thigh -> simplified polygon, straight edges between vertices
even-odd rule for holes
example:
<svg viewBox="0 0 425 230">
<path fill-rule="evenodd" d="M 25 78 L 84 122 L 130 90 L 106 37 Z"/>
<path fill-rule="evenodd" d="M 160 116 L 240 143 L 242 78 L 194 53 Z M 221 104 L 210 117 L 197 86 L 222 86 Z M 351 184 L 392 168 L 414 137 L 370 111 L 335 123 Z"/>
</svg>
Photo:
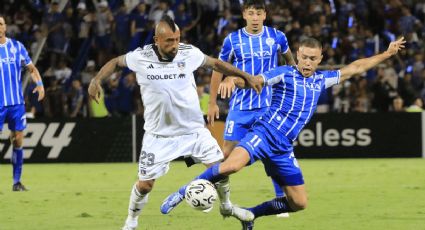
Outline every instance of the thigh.
<svg viewBox="0 0 425 230">
<path fill-rule="evenodd" d="M 193 147 L 191 151 L 190 157 L 194 160 L 195 163 L 212 164 L 210 163 L 218 162 L 224 159 L 224 155 L 222 151 L 215 138 L 211 134 L 207 128 L 203 128 L 198 131 L 194 137 L 189 140 L 184 139 L 180 141 L 184 142 L 186 145 L 193 143 Z"/>
<path fill-rule="evenodd" d="M 267 175 L 272 177 L 279 185 L 284 186 L 294 186 L 303 185 L 304 181 L 301 169 L 293 153 L 289 154 L 269 154 L 268 158 L 263 161 Z"/>
<path fill-rule="evenodd" d="M 167 173 L 169 169 L 169 165 L 171 161 L 179 157 L 180 155 L 177 138 L 173 137 L 168 138 L 158 137 L 158 136 L 145 133 L 143 140 L 142 147 L 139 159 L 139 180 L 145 181 L 159 178 Z"/>
<path fill-rule="evenodd" d="M 21 105 L 17 105 L 11 106 L 7 109 L 6 116 L 6 120 L 8 123 L 8 128 L 12 131 L 23 131 L 26 127 L 27 121 L 26 123 L 25 107 L 22 103 Z"/>
</svg>

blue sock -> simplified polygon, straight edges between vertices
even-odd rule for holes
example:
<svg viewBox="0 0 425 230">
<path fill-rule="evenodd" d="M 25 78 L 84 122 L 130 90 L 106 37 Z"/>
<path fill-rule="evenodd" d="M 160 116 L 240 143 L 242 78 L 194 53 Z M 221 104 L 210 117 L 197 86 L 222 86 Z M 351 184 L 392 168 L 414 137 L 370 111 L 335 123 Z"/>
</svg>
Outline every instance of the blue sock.
<svg viewBox="0 0 425 230">
<path fill-rule="evenodd" d="M 21 148 L 14 148 L 13 151 L 12 157 L 13 173 L 13 183 L 15 184 L 19 182 L 20 182 L 22 172 L 23 158 L 23 149 Z"/>
<path fill-rule="evenodd" d="M 279 184 L 272 178 L 272 180 L 276 196 L 277 197 L 281 197 L 285 196 L 284 192 Z"/>
<path fill-rule="evenodd" d="M 249 210 L 254 214 L 255 218 L 257 218 L 261 216 L 275 215 L 276 214 L 288 212 L 294 212 L 294 210 L 290 207 L 286 197 L 279 197 L 272 200 L 263 203 L 254 207 L 247 209 Z"/>
<path fill-rule="evenodd" d="M 214 183 L 224 178 L 226 176 L 219 174 L 219 167 L 220 163 L 218 163 L 207 169 L 202 173 L 194 179 L 204 179 Z M 179 189 L 179 193 L 183 196 L 185 195 L 185 191 L 187 186 L 186 184 Z"/>
</svg>

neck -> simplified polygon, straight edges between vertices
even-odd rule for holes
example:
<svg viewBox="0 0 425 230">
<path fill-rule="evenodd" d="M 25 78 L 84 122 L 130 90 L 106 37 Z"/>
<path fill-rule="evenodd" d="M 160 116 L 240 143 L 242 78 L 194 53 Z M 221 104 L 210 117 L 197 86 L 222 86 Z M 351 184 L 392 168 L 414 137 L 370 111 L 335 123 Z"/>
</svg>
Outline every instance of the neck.
<svg viewBox="0 0 425 230">
<path fill-rule="evenodd" d="M 6 42 L 6 38 L 7 37 L 3 36 L 1 37 L 0 38 L 0 44 L 5 44 Z"/>
<path fill-rule="evenodd" d="M 258 30 L 254 30 L 253 28 L 247 26 L 246 28 L 245 26 L 245 30 L 249 33 L 252 34 L 258 34 L 262 32 L 263 28 L 263 26 L 261 26 Z"/>
</svg>

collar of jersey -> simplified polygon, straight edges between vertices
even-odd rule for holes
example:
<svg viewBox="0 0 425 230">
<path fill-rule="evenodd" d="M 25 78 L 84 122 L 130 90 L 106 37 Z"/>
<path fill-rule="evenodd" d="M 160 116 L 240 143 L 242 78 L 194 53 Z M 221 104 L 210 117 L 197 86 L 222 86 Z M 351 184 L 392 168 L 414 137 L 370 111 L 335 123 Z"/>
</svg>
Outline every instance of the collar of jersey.
<svg viewBox="0 0 425 230">
<path fill-rule="evenodd" d="M 157 56 L 159 61 L 164 62 L 172 62 L 174 58 L 172 59 L 163 59 L 159 52 L 158 48 L 155 44 L 152 46 L 154 51 Z"/>
<path fill-rule="evenodd" d="M 246 32 L 246 27 L 242 28 L 242 31 L 245 35 L 255 37 L 260 36 L 264 33 L 265 27 L 266 26 L 262 26 L 262 31 L 260 33 L 256 34 L 252 34 L 247 31 Z"/>
<path fill-rule="evenodd" d="M 6 37 L 6 42 L 4 44 L 0 44 L 0 46 L 6 46 L 8 43 L 10 39 Z"/>
</svg>

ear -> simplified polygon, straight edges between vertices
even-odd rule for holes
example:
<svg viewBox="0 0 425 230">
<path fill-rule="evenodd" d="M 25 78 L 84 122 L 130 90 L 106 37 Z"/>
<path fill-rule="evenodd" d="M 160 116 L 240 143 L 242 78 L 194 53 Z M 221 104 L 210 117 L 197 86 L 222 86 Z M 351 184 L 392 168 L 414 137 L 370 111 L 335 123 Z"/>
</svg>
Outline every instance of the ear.
<svg viewBox="0 0 425 230">
<path fill-rule="evenodd" d="M 319 64 L 320 64 L 323 58 L 323 54 L 322 53 L 319 60 Z"/>
<path fill-rule="evenodd" d="M 154 43 L 157 45 L 159 39 L 158 36 L 154 36 L 153 39 L 154 37 Z"/>
</svg>

